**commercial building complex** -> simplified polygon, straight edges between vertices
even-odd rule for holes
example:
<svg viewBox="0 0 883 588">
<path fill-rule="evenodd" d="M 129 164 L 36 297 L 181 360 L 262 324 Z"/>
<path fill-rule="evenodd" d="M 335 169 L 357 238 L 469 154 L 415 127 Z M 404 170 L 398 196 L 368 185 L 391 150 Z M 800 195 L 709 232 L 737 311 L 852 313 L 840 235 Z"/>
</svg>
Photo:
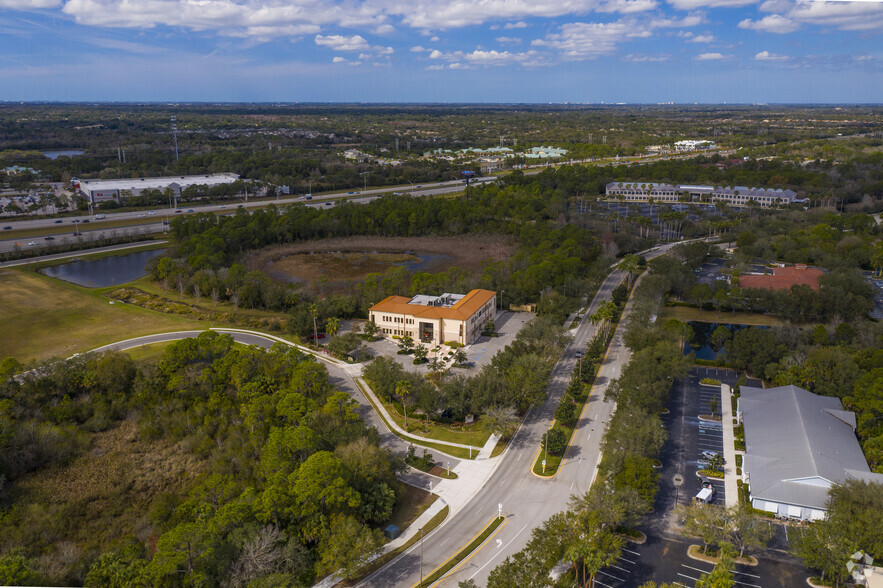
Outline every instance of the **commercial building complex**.
<svg viewBox="0 0 883 588">
<path fill-rule="evenodd" d="M 814 520 L 825 517 L 829 489 L 852 478 L 883 483 L 883 474 L 871 473 L 854 433 L 856 424 L 855 413 L 844 410 L 839 398 L 816 395 L 796 386 L 789 385 L 767 389 L 742 386 L 738 403 L 738 416 L 744 424 L 746 451 L 743 463 L 743 482 L 748 484 L 752 506 L 756 509 L 791 518 Z"/>
<path fill-rule="evenodd" d="M 450 340 L 465 345 L 470 344 L 478 338 L 486 324 L 495 314 L 495 292 L 477 289 L 464 295 L 447 293 L 438 296 L 418 295 L 411 298 L 399 296 L 391 296 L 369 308 L 369 320 L 375 323 L 381 334 L 388 338 L 409 336 L 416 342 L 431 344 L 440 344 Z"/>
<path fill-rule="evenodd" d="M 170 188 L 172 197 L 180 197 L 182 191 L 190 186 L 197 185 L 204 185 L 210 187 L 232 183 L 239 179 L 239 175 L 231 173 L 164 177 L 103 180 L 95 179 L 91 180 L 73 179 L 71 183 L 86 199 L 93 203 L 116 199 L 124 192 L 131 196 L 136 196 L 145 190 L 156 190 L 163 191 Z"/>
<path fill-rule="evenodd" d="M 652 199 L 656 203 L 691 202 L 712 202 L 723 201 L 735 206 L 746 206 L 752 201 L 763 208 L 782 203 L 792 203 L 798 194 L 791 190 L 752 188 L 738 186 L 732 187 L 721 187 L 701 185 L 679 185 L 649 182 L 643 182 L 612 182 L 606 185 L 606 194 L 608 198 L 620 199 L 630 202 L 647 202 Z"/>
</svg>

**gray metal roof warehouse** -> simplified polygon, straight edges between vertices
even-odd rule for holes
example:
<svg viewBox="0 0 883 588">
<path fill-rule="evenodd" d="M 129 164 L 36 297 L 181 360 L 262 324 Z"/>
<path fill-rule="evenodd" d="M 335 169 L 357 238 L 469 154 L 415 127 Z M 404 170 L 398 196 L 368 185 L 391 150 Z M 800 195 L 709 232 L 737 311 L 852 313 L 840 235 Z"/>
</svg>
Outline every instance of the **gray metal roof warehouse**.
<svg viewBox="0 0 883 588">
<path fill-rule="evenodd" d="M 829 488 L 852 478 L 883 483 L 883 476 L 870 471 L 854 432 L 856 422 L 854 413 L 844 410 L 838 398 L 817 395 L 793 385 L 767 389 L 741 386 L 738 412 L 744 424 L 746 448 L 743 479 L 749 483 L 752 507 L 782 516 L 805 519 L 824 518 Z"/>
</svg>

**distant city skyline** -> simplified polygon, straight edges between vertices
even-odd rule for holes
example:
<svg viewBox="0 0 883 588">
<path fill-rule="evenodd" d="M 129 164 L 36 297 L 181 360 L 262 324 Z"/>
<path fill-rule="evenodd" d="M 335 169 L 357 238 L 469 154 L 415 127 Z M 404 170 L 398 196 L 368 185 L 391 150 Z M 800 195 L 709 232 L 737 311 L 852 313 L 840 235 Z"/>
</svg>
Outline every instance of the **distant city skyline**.
<svg viewBox="0 0 883 588">
<path fill-rule="evenodd" d="M 406 3 L 390 0 L 239 0 L 0 0 L 0 101 L 304 102 L 629 103 L 879 103 L 883 94 L 883 2 L 759 0 L 414 0 Z"/>
</svg>

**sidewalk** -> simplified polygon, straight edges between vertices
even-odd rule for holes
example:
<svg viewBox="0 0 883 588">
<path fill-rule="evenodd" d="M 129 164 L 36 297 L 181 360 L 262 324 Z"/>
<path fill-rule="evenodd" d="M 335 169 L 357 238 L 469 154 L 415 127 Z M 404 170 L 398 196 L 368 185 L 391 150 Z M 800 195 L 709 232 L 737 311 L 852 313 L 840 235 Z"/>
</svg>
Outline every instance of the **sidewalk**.
<svg viewBox="0 0 883 588">
<path fill-rule="evenodd" d="M 393 420 L 383 404 L 381 403 L 365 380 L 358 376 L 354 376 L 355 381 L 357 382 L 369 401 L 379 413 L 387 427 L 391 428 L 393 433 L 399 436 L 406 436 L 411 439 L 426 443 L 471 450 L 472 451 L 478 450 L 475 447 L 468 445 L 427 438 L 408 432 L 403 429 Z M 495 438 L 492 434 L 491 439 Z"/>
<path fill-rule="evenodd" d="M 738 503 L 738 476 L 736 472 L 736 455 L 734 443 L 733 417 L 731 399 L 731 387 L 726 384 L 721 384 L 721 403 L 723 446 L 723 456 L 725 461 L 724 470 L 725 500 L 725 505 L 729 507 Z"/>
<path fill-rule="evenodd" d="M 430 483 L 432 492 L 440 497 L 432 506 L 413 522 L 399 537 L 387 544 L 384 548 L 384 552 L 398 547 L 406 542 L 436 514 L 446 505 L 450 508 L 448 519 L 464 507 L 482 487 L 502 460 L 489 458 L 499 439 L 497 435 L 492 435 L 480 450 L 475 460 L 462 460 L 450 470 L 457 475 L 458 479 L 433 478 Z M 430 491 L 430 485 L 423 488 Z"/>
</svg>

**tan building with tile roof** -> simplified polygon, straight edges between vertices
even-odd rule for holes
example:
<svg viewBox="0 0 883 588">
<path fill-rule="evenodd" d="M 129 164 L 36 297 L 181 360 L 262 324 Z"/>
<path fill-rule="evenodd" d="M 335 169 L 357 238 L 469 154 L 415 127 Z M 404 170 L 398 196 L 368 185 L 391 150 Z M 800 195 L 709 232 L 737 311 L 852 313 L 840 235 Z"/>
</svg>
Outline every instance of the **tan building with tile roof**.
<svg viewBox="0 0 883 588">
<path fill-rule="evenodd" d="M 495 315 L 495 302 L 496 292 L 477 289 L 463 295 L 446 293 L 439 296 L 418 295 L 411 298 L 400 296 L 391 296 L 369 308 L 369 319 L 375 323 L 382 335 L 388 338 L 410 336 L 416 342 L 430 344 L 440 344 L 446 341 L 455 341 L 464 345 L 470 344 L 478 338 L 487 322 Z"/>
</svg>

